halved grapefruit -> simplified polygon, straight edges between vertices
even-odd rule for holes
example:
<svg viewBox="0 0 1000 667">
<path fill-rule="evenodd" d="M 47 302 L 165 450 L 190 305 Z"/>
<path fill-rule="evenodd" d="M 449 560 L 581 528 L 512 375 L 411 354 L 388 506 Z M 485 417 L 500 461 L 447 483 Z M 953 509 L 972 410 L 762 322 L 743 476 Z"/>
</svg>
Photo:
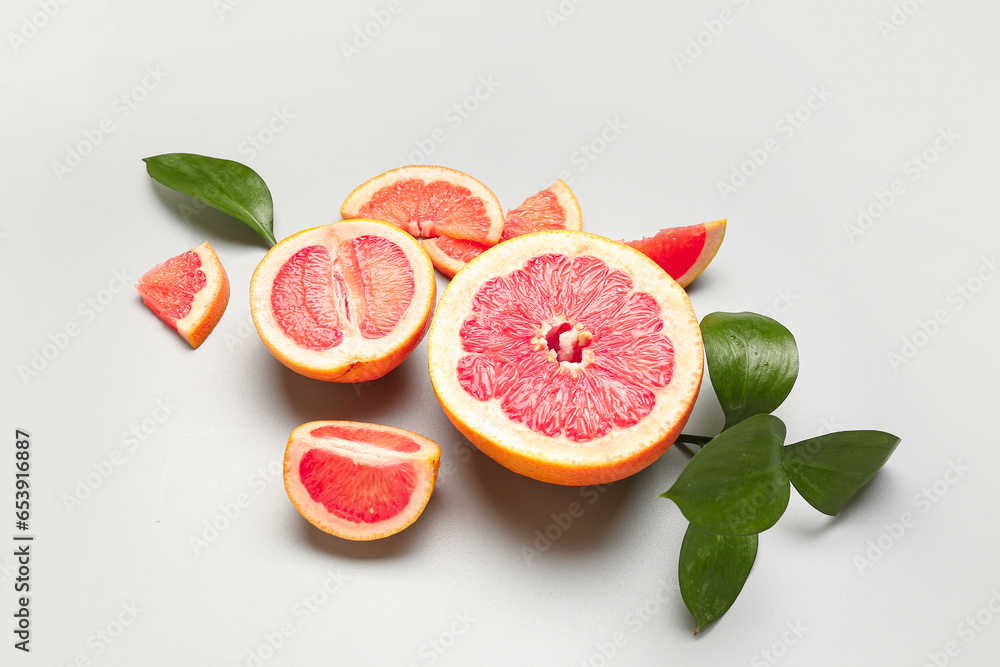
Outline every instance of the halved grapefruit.
<svg viewBox="0 0 1000 667">
<path fill-rule="evenodd" d="M 341 207 L 341 214 L 345 219 L 358 218 L 381 220 L 405 230 L 417 238 L 445 236 L 493 246 L 500 238 L 503 225 L 503 213 L 496 196 L 483 184 L 471 176 L 456 170 L 438 166 L 420 165 L 401 167 L 387 172 L 369 180 L 351 192 Z"/>
<path fill-rule="evenodd" d="M 518 207 L 509 211 L 505 219 L 500 241 L 536 231 L 567 229 L 578 231 L 582 229 L 582 216 L 579 203 L 567 184 L 560 179 L 548 188 L 528 198 Z M 490 246 L 479 243 L 440 236 L 420 241 L 436 268 L 445 276 L 450 278 L 469 261 Z"/>
<path fill-rule="evenodd" d="M 349 220 L 302 231 L 281 241 L 268 252 L 255 271 L 250 286 L 251 314 L 262 341 L 277 359 L 299 374 L 322 380 L 342 382 L 368 381 L 381 377 L 401 363 L 424 337 L 434 303 L 436 287 L 432 264 L 415 239 L 395 226 L 372 220 Z"/>
<path fill-rule="evenodd" d="M 348 421 L 313 421 L 298 427 L 291 434 L 284 456 L 284 481 L 287 494 L 296 508 L 310 523 L 330 534 L 352 540 L 373 540 L 397 533 L 413 523 L 423 511 L 433 491 L 440 462 L 440 448 L 436 443 L 420 435 L 396 428 Z"/>
<path fill-rule="evenodd" d="M 654 236 L 624 243 L 642 252 L 651 258 L 683 287 L 687 286 L 705 269 L 715 256 L 725 236 L 726 219 L 689 226 L 663 229 Z"/>
<path fill-rule="evenodd" d="M 206 242 L 199 246 L 157 265 L 148 271 L 139 279 L 136 288 L 145 304 L 159 317 L 182 336 L 194 348 L 198 348 L 218 323 L 228 304 L 230 289 L 228 277 L 212 246 Z"/>
<path fill-rule="evenodd" d="M 430 377 L 439 402 L 454 425 L 485 453 L 513 471 L 542 481 L 567 485 L 583 485 L 615 481 L 639 471 L 661 456 L 681 431 L 694 404 L 703 373 L 703 346 L 698 322 L 685 291 L 645 255 L 623 244 L 580 231 L 543 231 L 516 237 L 484 251 L 456 275 L 441 297 L 430 330 L 428 346 Z"/>
</svg>

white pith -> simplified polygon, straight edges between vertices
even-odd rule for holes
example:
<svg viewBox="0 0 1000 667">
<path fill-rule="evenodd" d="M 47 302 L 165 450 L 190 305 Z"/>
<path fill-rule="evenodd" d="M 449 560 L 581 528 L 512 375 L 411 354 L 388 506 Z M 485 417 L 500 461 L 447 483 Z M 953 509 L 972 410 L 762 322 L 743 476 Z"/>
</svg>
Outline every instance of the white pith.
<svg viewBox="0 0 1000 667">
<path fill-rule="evenodd" d="M 404 434 L 420 446 L 417 452 L 400 452 L 361 442 L 335 438 L 312 437 L 311 431 L 322 426 L 341 424 L 346 422 L 318 421 L 305 424 L 293 430 L 286 448 L 284 463 L 284 476 L 286 492 L 303 515 L 312 523 L 326 532 L 355 539 L 374 539 L 398 532 L 410 524 L 422 513 L 433 491 L 440 460 L 440 448 L 435 442 L 417 434 L 395 428 L 353 423 L 352 425 Z M 352 458 L 362 465 L 382 465 L 401 462 L 412 462 L 417 472 L 417 481 L 407 505 L 394 517 L 372 524 L 350 521 L 331 513 L 323 504 L 312 499 L 300 480 L 299 471 L 302 457 L 309 451 L 316 448 L 323 449 Z"/>
<path fill-rule="evenodd" d="M 470 261 L 452 280 L 439 301 L 429 335 L 428 350 L 431 380 L 441 402 L 449 408 L 455 418 L 468 428 L 511 452 L 573 466 L 601 465 L 627 459 L 664 440 L 684 417 L 700 386 L 703 367 L 703 350 L 697 318 L 683 289 L 645 255 L 627 246 L 592 234 L 570 231 L 544 231 L 516 237 L 497 245 Z M 576 442 L 564 436 L 550 437 L 539 434 L 504 416 L 499 399 L 480 401 L 467 393 L 458 381 L 456 370 L 459 359 L 465 354 L 459 332 L 463 322 L 472 312 L 472 301 L 478 288 L 492 277 L 506 275 L 522 267 L 528 259 L 548 253 L 558 253 L 572 257 L 590 255 L 632 276 L 633 290 L 648 293 L 659 304 L 664 323 L 662 332 L 673 342 L 675 369 L 670 385 L 654 390 L 657 400 L 652 412 L 630 428 L 614 428 L 607 435 L 585 442 Z M 561 363 L 568 372 L 586 365 L 591 349 L 584 347 L 582 364 Z"/>
<path fill-rule="evenodd" d="M 258 332 L 278 353 L 303 365 L 323 371 L 334 371 L 354 364 L 379 360 L 408 341 L 421 329 L 434 303 L 436 286 L 431 261 L 413 237 L 396 227 L 383 222 L 368 220 L 349 220 L 306 230 L 283 240 L 271 249 L 256 269 L 250 284 L 251 309 Z M 275 318 L 271 304 L 271 293 L 276 276 L 288 260 L 303 248 L 319 244 L 330 250 L 331 258 L 336 257 L 338 245 L 355 237 L 365 235 L 381 236 L 395 242 L 405 253 L 413 268 L 414 292 L 410 304 L 394 328 L 383 337 L 371 339 L 361 336 L 357 323 L 341 321 L 344 338 L 336 347 L 324 350 L 313 350 L 300 347 L 296 341 L 286 336 Z"/>
<path fill-rule="evenodd" d="M 444 181 L 467 188 L 472 194 L 483 202 L 486 213 L 490 220 L 490 226 L 486 239 L 472 239 L 488 245 L 499 241 L 504 221 L 503 211 L 495 194 L 481 182 L 469 175 L 453 169 L 430 165 L 413 165 L 390 170 L 366 182 L 351 192 L 341 207 L 341 215 L 346 219 L 359 217 L 362 208 L 378 191 L 399 181 L 412 180 L 420 180 L 427 184 L 436 181 Z M 415 236 L 421 236 L 423 232 L 417 228 L 409 232 Z"/>
</svg>

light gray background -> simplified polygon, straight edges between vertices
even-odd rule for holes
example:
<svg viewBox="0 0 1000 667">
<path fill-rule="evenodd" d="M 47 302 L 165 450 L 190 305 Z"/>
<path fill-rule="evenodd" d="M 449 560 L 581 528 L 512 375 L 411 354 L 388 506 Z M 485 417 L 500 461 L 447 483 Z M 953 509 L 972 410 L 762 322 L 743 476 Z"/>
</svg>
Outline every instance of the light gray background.
<svg viewBox="0 0 1000 667">
<path fill-rule="evenodd" d="M 4 665 L 253 665 L 252 651 L 267 665 L 885 665 L 994 664 L 1000 647 L 998 546 L 997 309 L 1000 285 L 991 266 L 1000 245 L 995 209 L 1000 8 L 987 0 L 940 2 L 870 2 L 804 3 L 790 0 L 693 2 L 399 2 L 354 2 L 6 0 L 1 14 L 0 280 L 4 288 L 0 542 L 11 544 L 14 428 L 33 434 L 34 651 L 29 657 L 11 649 L 12 557 L 0 546 Z M 648 469 L 599 493 L 540 484 L 509 472 L 470 448 L 443 416 L 429 385 L 424 344 L 390 376 L 368 386 L 330 385 L 296 376 L 271 358 L 251 328 L 246 288 L 265 247 L 235 222 L 151 183 L 140 157 L 183 150 L 239 160 L 259 171 L 274 193 L 277 237 L 338 219 L 338 206 L 355 185 L 406 160 L 430 140 L 417 160 L 459 168 L 483 180 L 509 208 L 562 175 L 582 204 L 585 229 L 619 239 L 727 216 L 730 230 L 717 259 L 689 292 L 697 312 L 752 310 L 776 316 L 797 336 L 801 355 L 799 383 L 780 411 L 793 441 L 835 429 L 876 428 L 899 434 L 903 444 L 874 482 L 834 521 L 794 496 L 782 522 L 762 537 L 756 566 L 732 611 L 697 639 L 674 582 L 684 520 L 673 504 L 659 498 L 688 458 L 676 447 Z M 441 443 L 444 461 L 434 496 L 421 519 L 400 535 L 371 544 L 351 544 L 312 529 L 289 504 L 276 471 L 290 430 L 307 420 L 340 418 L 371 421 L 415 430 Z M 193 352 L 117 282 L 208 239 L 216 247 L 233 283 L 229 310 L 203 347 Z M 723 423 L 708 378 L 687 431 L 712 435 Z M 767 143 L 775 151 L 738 189 L 723 196 L 718 185 Z M 860 235 L 847 228 L 898 179 L 902 193 Z M 77 506 L 65 500 L 118 450 L 120 464 Z M 344 50 L 374 16 L 393 18 L 356 54 Z M 59 339 L 39 373 L 23 379 L 18 369 Z M 585 509 L 567 530 L 550 528 L 574 501 Z M 563 534 L 535 558 L 525 556 L 546 529 Z M 213 521 L 225 527 L 201 549 L 193 544 Z M 691 39 L 705 45 L 688 64 L 676 62 Z M 118 631 L 118 617 L 131 623 L 108 645 L 96 633 Z M 926 151 L 934 163 L 914 173 L 912 157 Z M 805 119 L 790 135 L 783 118 L 797 112 Z M 457 124 L 453 104 L 477 107 Z M 307 616 L 302 598 L 321 600 Z"/>
</svg>

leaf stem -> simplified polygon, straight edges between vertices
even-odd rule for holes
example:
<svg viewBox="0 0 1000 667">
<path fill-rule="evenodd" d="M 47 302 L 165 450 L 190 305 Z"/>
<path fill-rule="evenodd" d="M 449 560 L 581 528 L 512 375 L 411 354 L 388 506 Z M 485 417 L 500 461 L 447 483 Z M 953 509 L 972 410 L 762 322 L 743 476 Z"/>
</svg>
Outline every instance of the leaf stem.
<svg viewBox="0 0 1000 667">
<path fill-rule="evenodd" d="M 702 447 L 714 439 L 713 437 L 682 433 L 677 438 L 675 442 L 677 443 L 693 445 L 700 447 Z"/>
</svg>

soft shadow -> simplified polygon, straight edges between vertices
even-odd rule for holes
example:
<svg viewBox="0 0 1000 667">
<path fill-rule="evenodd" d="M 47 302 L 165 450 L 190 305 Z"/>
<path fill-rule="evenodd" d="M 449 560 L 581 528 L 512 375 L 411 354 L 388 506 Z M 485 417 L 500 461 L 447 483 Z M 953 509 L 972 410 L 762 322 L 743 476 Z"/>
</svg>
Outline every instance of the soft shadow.
<svg viewBox="0 0 1000 667">
<path fill-rule="evenodd" d="M 706 272 L 701 274 L 692 282 L 688 285 L 685 289 L 689 296 L 696 296 L 702 292 L 709 292 L 713 290 L 713 283 L 717 282 L 717 278 L 712 276 L 710 272 Z"/>
<path fill-rule="evenodd" d="M 273 373 L 278 375 L 277 381 L 285 388 L 284 397 L 287 410 L 295 413 L 300 423 L 317 420 L 346 420 L 379 423 L 384 417 L 386 405 L 393 405 L 418 392 L 421 379 L 417 366 L 408 360 L 382 378 L 374 381 L 358 383 L 346 383 L 328 382 L 305 377 L 292 371 L 273 358 Z"/>
<path fill-rule="evenodd" d="M 190 196 L 168 188 L 151 179 L 151 185 L 158 199 L 165 209 L 180 222 L 203 232 L 207 236 L 218 239 L 261 246 L 268 249 L 268 243 L 244 223 Z"/>
<path fill-rule="evenodd" d="M 810 506 L 815 518 L 810 524 L 799 523 L 796 529 L 802 534 L 818 535 L 834 528 L 839 524 L 845 524 L 851 521 L 854 516 L 871 513 L 871 508 L 878 504 L 878 498 L 886 498 L 898 495 L 899 491 L 899 484 L 895 476 L 885 470 L 881 471 L 848 502 L 837 516 L 829 516 L 820 513 Z"/>
<path fill-rule="evenodd" d="M 387 537 L 370 541 L 353 541 L 328 534 L 297 516 L 300 520 L 302 538 L 309 548 L 322 552 L 328 555 L 344 558 L 373 560 L 397 557 L 411 550 L 415 540 L 419 538 L 416 532 L 408 529 Z"/>
<path fill-rule="evenodd" d="M 628 504 L 627 500 L 635 485 L 636 475 L 610 484 L 579 487 L 568 487 L 540 482 L 510 471 L 477 450 L 469 462 L 479 482 L 479 487 L 495 513 L 504 521 L 508 530 L 522 540 L 527 536 L 534 547 L 551 553 L 598 549 L 607 546 L 608 536 L 621 521 L 621 512 Z"/>
</svg>

